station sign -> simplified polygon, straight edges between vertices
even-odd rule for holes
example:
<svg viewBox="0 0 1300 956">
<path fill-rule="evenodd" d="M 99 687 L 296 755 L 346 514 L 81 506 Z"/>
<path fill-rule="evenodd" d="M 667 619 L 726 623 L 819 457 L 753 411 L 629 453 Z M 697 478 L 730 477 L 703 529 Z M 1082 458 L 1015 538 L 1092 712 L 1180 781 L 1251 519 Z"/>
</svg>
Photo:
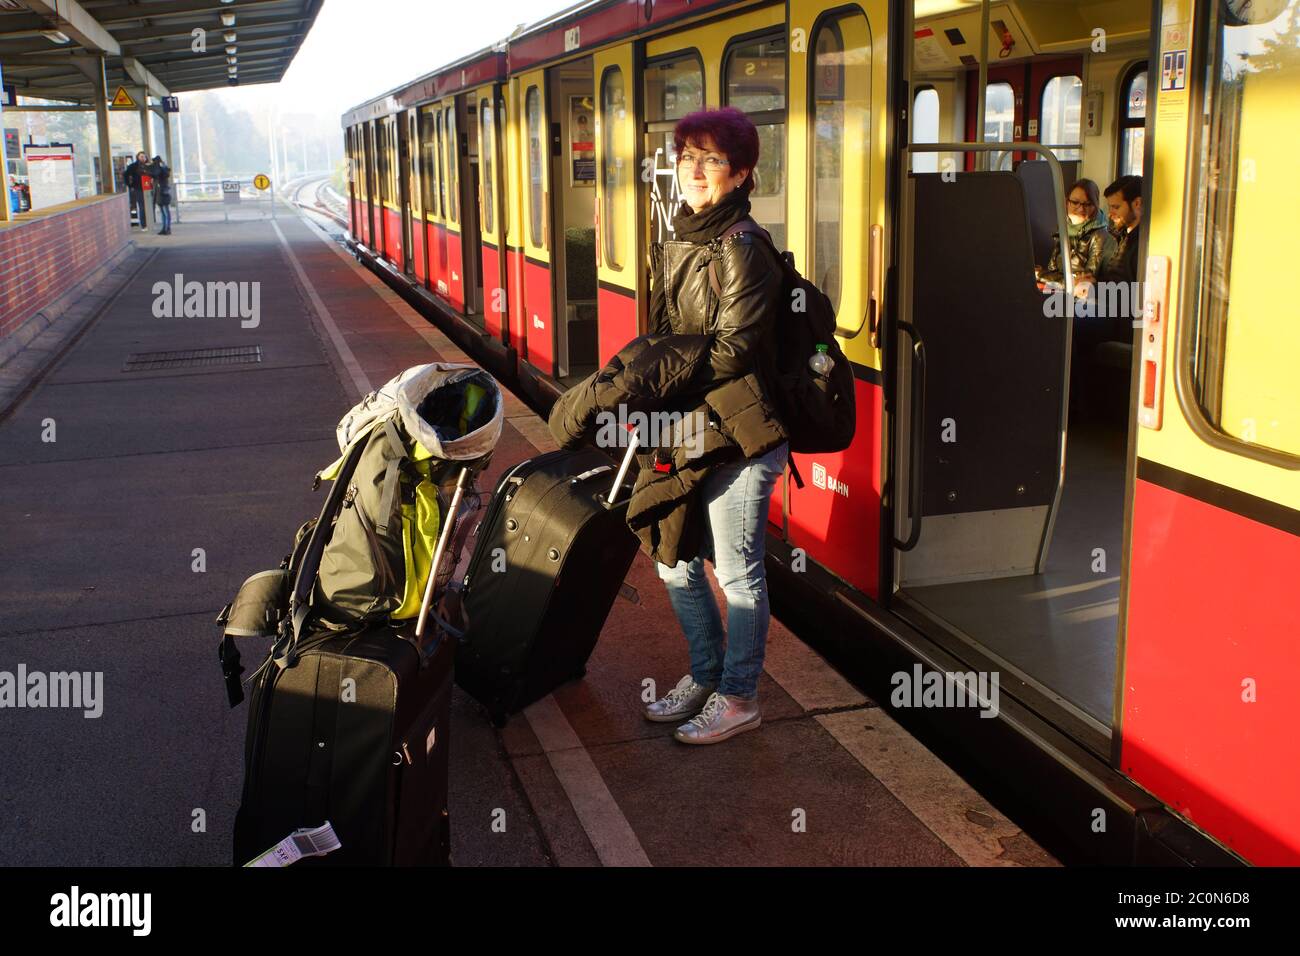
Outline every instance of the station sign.
<svg viewBox="0 0 1300 956">
<path fill-rule="evenodd" d="M 222 191 L 224 201 L 228 203 L 236 203 L 240 201 L 240 183 L 236 180 L 222 180 Z"/>
<path fill-rule="evenodd" d="M 164 112 L 169 113 L 179 113 L 179 98 L 175 96 L 163 96 L 161 100 Z"/>
</svg>

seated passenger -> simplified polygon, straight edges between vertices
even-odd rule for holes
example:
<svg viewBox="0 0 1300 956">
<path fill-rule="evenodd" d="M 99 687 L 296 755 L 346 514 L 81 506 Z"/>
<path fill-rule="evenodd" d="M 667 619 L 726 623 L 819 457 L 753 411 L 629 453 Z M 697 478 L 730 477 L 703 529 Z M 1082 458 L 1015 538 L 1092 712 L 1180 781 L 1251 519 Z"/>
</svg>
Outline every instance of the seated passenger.
<svg viewBox="0 0 1300 956">
<path fill-rule="evenodd" d="M 1127 175 L 1119 178 L 1107 188 L 1105 194 L 1108 206 L 1111 233 L 1115 240 L 1115 246 L 1111 254 L 1104 258 L 1098 276 L 1103 281 L 1135 283 L 1139 279 L 1139 263 L 1140 227 L 1143 211 L 1143 182 L 1140 176 Z"/>
<path fill-rule="evenodd" d="M 1067 193 L 1068 241 L 1073 277 L 1076 283 L 1092 281 L 1101 265 L 1106 237 L 1105 221 L 1099 205 L 1099 190 L 1096 182 L 1085 178 L 1075 182 Z M 1052 253 L 1046 268 L 1038 276 L 1045 281 L 1061 283 L 1065 279 L 1061 262 L 1059 233 L 1052 236 Z"/>
</svg>

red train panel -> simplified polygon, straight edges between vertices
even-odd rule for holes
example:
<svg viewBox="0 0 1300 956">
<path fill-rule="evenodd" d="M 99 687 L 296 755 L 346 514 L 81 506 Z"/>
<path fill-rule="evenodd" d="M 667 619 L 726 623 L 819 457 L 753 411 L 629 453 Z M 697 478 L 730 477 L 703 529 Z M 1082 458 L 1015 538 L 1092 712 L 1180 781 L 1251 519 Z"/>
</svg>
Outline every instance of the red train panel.
<svg viewBox="0 0 1300 956">
<path fill-rule="evenodd" d="M 437 223 L 428 223 L 427 230 L 429 237 L 429 288 L 444 297 L 447 293 L 447 251 L 445 227 Z"/>
<path fill-rule="evenodd" d="M 548 375 L 555 375 L 551 304 L 551 272 L 547 265 L 525 259 L 523 269 L 525 336 L 528 343 L 528 361 L 536 368 Z"/>
<path fill-rule="evenodd" d="M 449 229 L 444 229 L 446 253 L 447 253 L 446 280 L 447 289 L 445 294 L 452 306 L 460 313 L 464 313 L 464 292 L 462 242 L 460 233 Z"/>
<path fill-rule="evenodd" d="M 402 236 L 402 214 L 385 206 L 383 210 L 385 227 L 384 234 L 384 257 L 401 272 L 404 267 Z"/>
<path fill-rule="evenodd" d="M 598 361 L 602 366 L 638 333 L 638 319 L 636 299 L 629 293 L 599 287 L 597 292 L 598 320 Z"/>
<path fill-rule="evenodd" d="M 500 261 L 498 249 L 486 242 L 482 242 L 481 247 L 482 274 L 484 278 L 484 321 L 485 331 L 491 336 L 499 341 L 502 336 L 502 332 L 506 319 L 506 306 L 504 290 L 500 288 Z"/>
<path fill-rule="evenodd" d="M 507 247 L 507 275 L 508 321 L 509 326 L 510 342 L 518 351 L 519 359 L 527 358 L 527 338 L 525 334 L 524 315 L 523 273 L 525 257 L 521 250 Z"/>
<path fill-rule="evenodd" d="M 426 237 L 424 231 L 417 226 L 420 220 L 412 219 L 412 253 L 414 273 L 420 284 L 424 285 L 427 276 L 426 255 L 425 256 Z"/>
<path fill-rule="evenodd" d="M 1300 763 L 1295 760 L 1295 733 L 1300 724 L 1300 696 L 1294 692 L 1294 675 L 1300 672 L 1300 599 L 1297 595 L 1296 568 L 1300 566 L 1300 536 L 1139 478 L 1135 492 L 1124 673 L 1121 770 L 1178 812 L 1255 864 L 1300 865 Z"/>
<path fill-rule="evenodd" d="M 879 597 L 879 555 L 882 460 L 880 434 L 884 392 L 880 385 L 858 377 L 855 384 L 857 427 L 853 444 L 843 452 L 828 454 L 798 454 L 793 456 L 805 484 L 802 490 L 789 480 L 789 544 L 804 549 L 807 556 L 874 599 Z"/>
</svg>

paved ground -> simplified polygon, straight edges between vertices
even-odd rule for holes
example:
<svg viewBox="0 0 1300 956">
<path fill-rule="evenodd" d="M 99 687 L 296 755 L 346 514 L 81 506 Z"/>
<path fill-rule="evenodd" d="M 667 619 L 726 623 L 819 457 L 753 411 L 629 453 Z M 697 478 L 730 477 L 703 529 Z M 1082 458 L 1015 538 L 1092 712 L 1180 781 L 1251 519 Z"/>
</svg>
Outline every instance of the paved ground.
<svg viewBox="0 0 1300 956">
<path fill-rule="evenodd" d="M 215 657 L 215 615 L 247 575 L 277 565 L 299 524 L 320 509 L 310 476 L 335 456 L 334 424 L 359 396 L 411 364 L 466 358 L 451 342 L 317 229 L 283 207 L 275 220 L 186 223 L 169 236 L 137 239 L 152 256 L 72 350 L 0 428 L 0 523 L 6 538 L 0 573 L 0 670 L 103 672 L 103 715 L 89 719 L 70 709 L 0 709 L 0 864 L 223 864 L 229 862 L 230 830 L 240 785 L 245 708 L 228 709 Z M 762 686 L 764 728 L 717 747 L 687 748 L 639 715 L 645 680 L 663 692 L 686 671 L 685 645 L 649 559 L 639 555 L 627 579 L 637 601 L 618 599 L 584 681 L 566 686 L 496 732 L 458 690 L 453 712 L 451 805 L 454 861 L 459 865 L 1034 865 L 1055 862 L 775 620 Z M 183 280 L 260 282 L 260 320 L 157 317 L 155 283 Z M 543 422 L 510 395 L 506 427 L 483 488 L 510 464 L 553 446 Z M 135 353 L 261 346 L 260 363 L 124 372 Z"/>
</svg>

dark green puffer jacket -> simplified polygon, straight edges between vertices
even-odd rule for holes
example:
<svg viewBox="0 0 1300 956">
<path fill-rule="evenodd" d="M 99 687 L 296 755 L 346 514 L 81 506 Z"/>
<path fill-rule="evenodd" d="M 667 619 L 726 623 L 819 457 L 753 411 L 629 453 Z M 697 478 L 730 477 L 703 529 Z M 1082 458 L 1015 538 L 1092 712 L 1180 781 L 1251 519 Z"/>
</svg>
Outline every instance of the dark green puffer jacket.
<svg viewBox="0 0 1300 956">
<path fill-rule="evenodd" d="M 753 372 L 716 385 L 699 384 L 710 376 L 709 358 L 713 335 L 648 335 L 632 340 L 603 368 L 566 392 L 552 407 L 548 421 L 552 435 L 562 448 L 576 448 L 592 440 L 618 458 L 625 444 L 612 448 L 613 426 L 622 405 L 624 420 L 639 412 L 666 412 L 682 425 L 670 435 L 665 428 L 651 429 L 646 440 L 658 438 L 658 444 L 637 455 L 640 467 L 629 502 L 626 521 L 640 539 L 643 552 L 668 567 L 699 555 L 704 544 L 704 517 L 698 488 L 713 470 L 726 462 L 763 455 L 788 439 Z M 660 463 L 672 462 L 669 470 L 655 470 L 656 455 Z"/>
</svg>

